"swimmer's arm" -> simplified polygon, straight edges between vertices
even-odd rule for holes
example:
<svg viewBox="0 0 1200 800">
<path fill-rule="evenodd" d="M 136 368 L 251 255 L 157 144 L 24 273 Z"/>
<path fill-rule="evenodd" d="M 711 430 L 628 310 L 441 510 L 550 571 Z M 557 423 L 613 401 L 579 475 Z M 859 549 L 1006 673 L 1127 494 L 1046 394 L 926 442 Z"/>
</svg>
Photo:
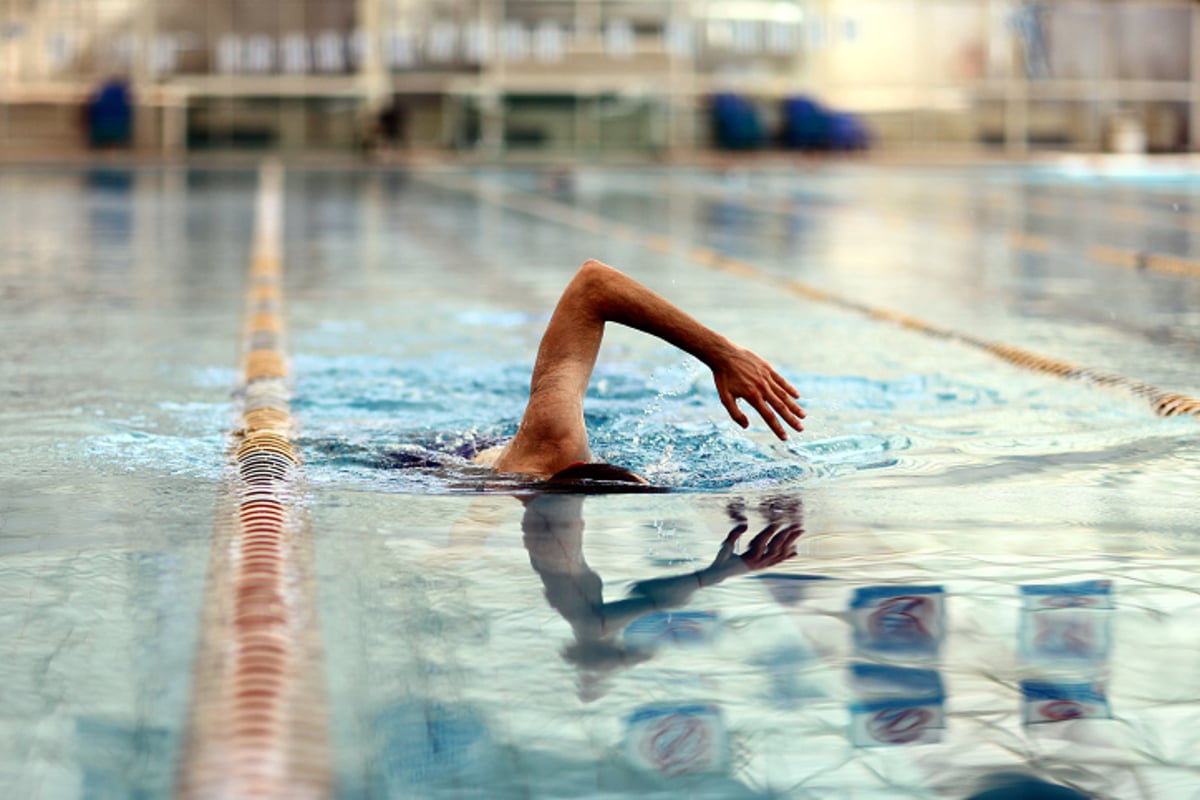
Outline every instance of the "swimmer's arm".
<svg viewBox="0 0 1200 800">
<path fill-rule="evenodd" d="M 751 404 L 780 440 L 788 437 L 783 423 L 798 431 L 803 430 L 801 420 L 806 414 L 795 401 L 799 392 L 762 358 L 707 327 L 656 293 L 620 272 L 595 260 L 588 260 L 579 271 L 564 297 L 573 294 L 574 314 L 586 319 L 588 324 L 602 331 L 604 322 L 615 322 L 656 336 L 701 360 L 711 369 L 721 402 L 733 420 L 745 429 L 750 422 L 735 402 L 740 398 Z"/>
<path fill-rule="evenodd" d="M 780 439 L 788 438 L 782 422 L 799 431 L 804 412 L 795 400 L 800 394 L 762 358 L 712 330 L 648 288 L 599 261 L 590 260 L 584 263 L 562 294 L 541 341 L 531 380 L 529 401 L 516 435 L 496 460 L 494 469 L 547 477 L 575 462 L 591 460 L 583 414 L 583 401 L 599 351 L 606 322 L 615 322 L 654 335 L 703 361 L 712 371 L 720 400 L 733 420 L 744 428 L 750 423 L 736 403 L 741 398 L 752 406 Z"/>
</svg>

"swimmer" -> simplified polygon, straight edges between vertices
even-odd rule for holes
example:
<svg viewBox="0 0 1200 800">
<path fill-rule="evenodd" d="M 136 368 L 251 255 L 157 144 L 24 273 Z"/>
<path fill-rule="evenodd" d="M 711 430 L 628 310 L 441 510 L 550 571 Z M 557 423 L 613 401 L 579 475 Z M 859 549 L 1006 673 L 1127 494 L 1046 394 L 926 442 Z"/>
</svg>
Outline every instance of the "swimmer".
<svg viewBox="0 0 1200 800">
<path fill-rule="evenodd" d="M 593 463 L 583 413 L 583 403 L 607 322 L 615 322 L 654 335 L 699 359 L 711 369 L 719 398 L 732 420 L 745 429 L 750 421 L 736 402 L 742 399 L 754 409 L 781 441 L 787 438 L 786 426 L 800 432 L 805 413 L 796 401 L 798 391 L 762 358 L 708 328 L 654 292 L 619 271 L 591 259 L 584 263 L 562 294 L 541 341 L 531 380 L 530 397 L 516 435 L 506 444 L 480 452 L 473 460 L 502 473 L 513 473 L 558 483 L 578 481 L 648 484 L 644 477 L 615 465 Z"/>
</svg>

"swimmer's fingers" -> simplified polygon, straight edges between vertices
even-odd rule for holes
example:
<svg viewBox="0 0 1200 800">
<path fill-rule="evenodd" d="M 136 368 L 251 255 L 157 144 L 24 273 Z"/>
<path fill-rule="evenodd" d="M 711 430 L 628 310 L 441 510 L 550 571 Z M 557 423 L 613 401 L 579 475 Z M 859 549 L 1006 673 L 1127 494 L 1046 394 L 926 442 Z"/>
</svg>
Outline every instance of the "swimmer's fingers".
<svg viewBox="0 0 1200 800">
<path fill-rule="evenodd" d="M 749 427 L 749 420 L 737 405 L 736 400 L 732 393 L 727 389 L 719 385 L 718 388 L 718 393 L 722 404 L 733 421 L 743 428 Z"/>
<path fill-rule="evenodd" d="M 720 399 L 730 417 L 743 429 L 749 426 L 747 415 L 739 408 L 737 400 L 745 400 L 762 418 L 779 439 L 787 440 L 785 424 L 797 430 L 803 430 L 800 421 L 804 416 L 804 410 L 794 401 L 800 393 L 763 359 L 749 350 L 736 347 L 711 364 Z"/>
<path fill-rule="evenodd" d="M 803 531 L 797 526 L 780 527 L 779 523 L 769 523 L 751 542 L 747 549 L 741 556 L 742 561 L 753 571 L 769 567 L 796 556 L 797 552 L 793 545 L 796 539 Z"/>
<path fill-rule="evenodd" d="M 787 434 L 781 422 L 772 411 L 771 407 L 765 399 L 759 396 L 745 398 L 764 420 L 775 435 L 781 440 L 787 440 Z"/>
<path fill-rule="evenodd" d="M 770 373 L 772 378 L 777 385 L 792 398 L 798 399 L 801 396 L 798 390 L 771 366 Z M 799 416 L 804 416 L 802 412 Z"/>
<path fill-rule="evenodd" d="M 791 384 L 773 371 L 774 387 L 781 403 L 785 406 L 797 416 L 801 418 L 805 417 L 806 413 L 797 401 L 800 396 L 799 393 Z"/>
<path fill-rule="evenodd" d="M 771 397 L 771 403 L 774 409 L 790 427 L 797 431 L 803 431 L 801 420 L 805 415 L 803 409 L 791 398 L 784 393 L 780 392 Z"/>
<path fill-rule="evenodd" d="M 743 558 L 752 569 L 760 569 L 773 566 L 796 556 L 797 552 L 793 543 L 803 531 L 797 526 L 791 526 L 781 529 L 778 524 L 772 523 L 755 540 L 745 554 Z"/>
</svg>

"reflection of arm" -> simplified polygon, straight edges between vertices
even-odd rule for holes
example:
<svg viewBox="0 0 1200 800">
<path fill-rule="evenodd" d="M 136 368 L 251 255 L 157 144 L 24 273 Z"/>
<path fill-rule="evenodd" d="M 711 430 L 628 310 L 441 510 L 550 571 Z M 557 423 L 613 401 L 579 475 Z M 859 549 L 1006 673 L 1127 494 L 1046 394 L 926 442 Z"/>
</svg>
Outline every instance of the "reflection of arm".
<svg viewBox="0 0 1200 800">
<path fill-rule="evenodd" d="M 741 558 L 732 554 L 734 544 L 743 527 L 726 539 L 712 565 L 706 569 L 685 575 L 661 578 L 636 584 L 632 596 L 616 601 L 604 602 L 602 579 L 587 564 L 582 551 L 582 496 L 550 494 L 538 496 L 528 503 L 522 521 L 522 529 L 531 564 L 542 580 L 547 600 L 573 628 L 580 639 L 599 639 L 617 633 L 634 619 L 652 611 L 685 604 L 700 585 L 712 585 L 735 573 L 748 571 Z"/>
<path fill-rule="evenodd" d="M 600 609 L 603 627 L 607 631 L 619 630 L 635 619 L 652 611 L 662 611 L 686 605 L 698 589 L 715 585 L 734 575 L 745 574 L 750 569 L 740 557 L 735 556 L 722 564 L 715 563 L 704 569 L 686 574 L 640 581 L 634 585 L 632 596 L 619 601 L 603 604 Z"/>
<path fill-rule="evenodd" d="M 680 606 L 686 604 L 694 592 L 703 587 L 716 585 L 734 575 L 747 573 L 751 570 L 739 556 L 731 556 L 732 543 L 728 540 L 723 545 L 712 565 L 704 569 L 681 575 L 652 579 L 638 582 L 633 588 L 633 592 L 649 601 L 654 609 L 661 610 Z"/>
<path fill-rule="evenodd" d="M 617 633 L 634 619 L 652 611 L 673 608 L 686 604 L 697 589 L 718 584 L 730 577 L 775 565 L 796 555 L 794 544 L 803 531 L 798 518 L 784 518 L 773 520 L 751 540 L 744 553 L 735 555 L 734 548 L 747 527 L 742 511 L 731 508 L 735 524 L 710 565 L 702 570 L 680 575 L 652 579 L 635 584 L 629 597 L 613 602 L 604 602 L 602 580 L 587 564 L 582 551 L 582 496 L 549 494 L 535 497 L 528 502 L 522 520 L 522 529 L 531 564 L 543 582 L 547 600 L 571 625 L 580 639 L 597 640 Z"/>
<path fill-rule="evenodd" d="M 690 573 L 641 581 L 634 585 L 631 596 L 617 601 L 592 604 L 571 604 L 563 602 L 562 591 L 551 592 L 547 583 L 547 596 L 550 603 L 578 630 L 593 630 L 595 635 L 604 636 L 621 630 L 633 620 L 653 611 L 659 611 L 685 606 L 698 589 L 716 585 L 732 576 L 748 573 L 751 569 L 740 556 L 729 557 L 724 544 L 716 561 L 707 568 Z"/>
</svg>

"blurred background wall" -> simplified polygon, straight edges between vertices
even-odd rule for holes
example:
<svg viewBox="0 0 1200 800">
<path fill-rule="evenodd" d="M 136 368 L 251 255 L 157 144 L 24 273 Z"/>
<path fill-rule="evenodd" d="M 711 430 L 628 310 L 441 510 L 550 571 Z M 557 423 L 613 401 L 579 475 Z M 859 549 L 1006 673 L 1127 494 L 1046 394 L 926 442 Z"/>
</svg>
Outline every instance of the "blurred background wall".
<svg viewBox="0 0 1200 800">
<path fill-rule="evenodd" d="M 1043 148 L 1080 151 L 1175 152 L 1194 150 L 1200 138 L 1200 5 L 1173 0 L 617 0 L 0 0 L 0 151 L 120 147 L 148 153 L 254 150 L 402 153 L 455 152 L 489 157 L 527 155 L 684 154 L 715 148 L 749 150 L 905 149 L 991 151 L 1017 155 Z"/>
</svg>

